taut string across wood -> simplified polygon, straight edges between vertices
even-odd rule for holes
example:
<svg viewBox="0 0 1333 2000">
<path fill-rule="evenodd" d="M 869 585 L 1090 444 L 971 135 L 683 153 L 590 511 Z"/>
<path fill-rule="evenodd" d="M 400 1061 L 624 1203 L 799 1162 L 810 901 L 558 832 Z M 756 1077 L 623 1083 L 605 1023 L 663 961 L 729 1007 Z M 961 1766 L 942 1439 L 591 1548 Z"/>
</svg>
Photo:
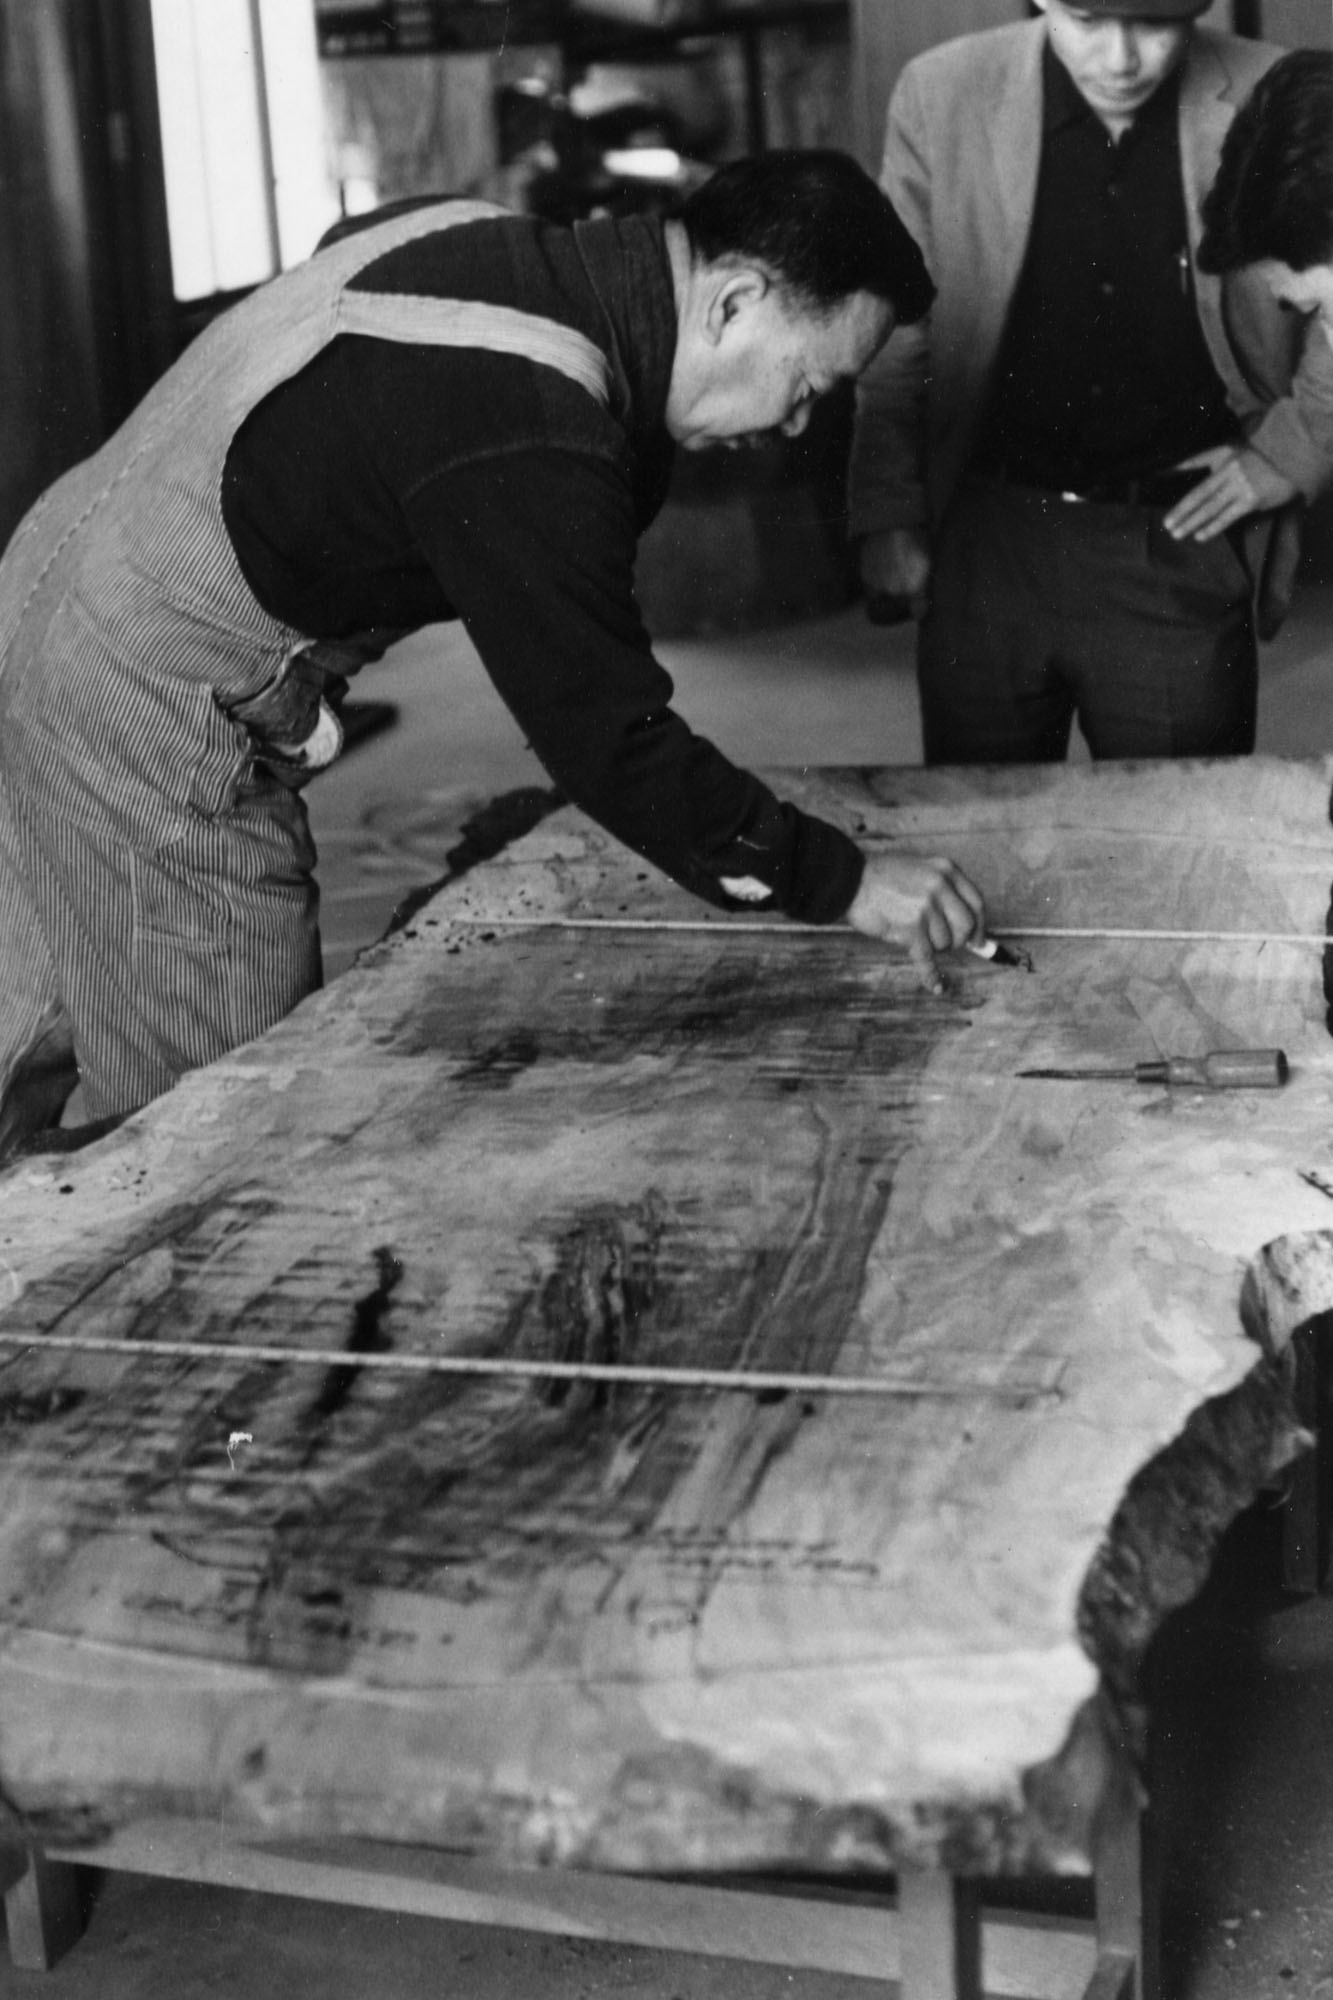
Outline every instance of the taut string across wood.
<svg viewBox="0 0 1333 2000">
<path fill-rule="evenodd" d="M 900 1374 L 857 1375 L 805 1374 L 798 1371 L 755 1371 L 548 1360 L 537 1358 L 437 1355 L 409 1352 L 287 1347 L 283 1345 L 124 1338 L 86 1334 L 73 1337 L 0 1330 L 0 1347 L 41 1355 L 58 1352 L 189 1360 L 282 1364 L 494 1379 L 498 1378 L 765 1394 L 797 1393 L 855 1397 L 945 1398 L 983 1393 L 1002 1402 L 1057 1396 L 1060 1363 L 1019 1372 L 1019 1379 L 972 1379 L 943 1383 Z"/>
<path fill-rule="evenodd" d="M 714 935 L 736 934 L 811 937 L 857 934 L 851 926 L 732 920 L 727 918 L 694 920 L 535 916 L 479 916 L 451 912 L 447 919 L 432 919 L 442 927 L 490 930 L 583 930 L 636 932 L 704 932 Z M 987 932 L 997 938 L 1223 943 L 1256 945 L 1277 944 L 1333 950 L 1333 935 L 1321 933 L 1084 926 L 998 925 Z"/>
</svg>

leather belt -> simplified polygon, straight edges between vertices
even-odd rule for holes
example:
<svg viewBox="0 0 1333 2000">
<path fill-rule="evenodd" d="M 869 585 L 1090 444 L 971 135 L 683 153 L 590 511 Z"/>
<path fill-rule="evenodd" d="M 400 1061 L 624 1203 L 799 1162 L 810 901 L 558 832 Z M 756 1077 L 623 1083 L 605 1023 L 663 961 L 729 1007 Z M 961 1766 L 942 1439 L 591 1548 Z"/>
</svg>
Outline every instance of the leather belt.
<svg viewBox="0 0 1333 2000">
<path fill-rule="evenodd" d="M 1132 478 L 1098 483 L 1084 487 L 1063 489 L 989 467 L 979 467 L 975 476 L 1032 493 L 1048 495 L 1069 504 L 1129 505 L 1162 508 L 1171 508 L 1206 476 L 1206 468 L 1198 467 L 1189 470 L 1167 469 Z"/>
<path fill-rule="evenodd" d="M 1058 497 L 1064 502 L 1074 504 L 1113 504 L 1171 508 L 1206 477 L 1206 468 L 1196 467 L 1185 471 L 1174 469 L 1125 480 L 1101 483 L 1087 488 L 1059 490 Z"/>
<path fill-rule="evenodd" d="M 1134 480 L 1099 480 L 1095 486 L 1052 486 L 1040 480 L 1028 480 L 1016 472 L 1005 472 L 1004 466 L 974 466 L 971 476 L 1032 494 L 1049 494 L 1050 500 L 1065 500 L 1069 506 L 1173 506 L 1207 476 L 1207 466 L 1195 466 L 1186 473 L 1172 466 L 1163 472 L 1147 472 Z"/>
</svg>

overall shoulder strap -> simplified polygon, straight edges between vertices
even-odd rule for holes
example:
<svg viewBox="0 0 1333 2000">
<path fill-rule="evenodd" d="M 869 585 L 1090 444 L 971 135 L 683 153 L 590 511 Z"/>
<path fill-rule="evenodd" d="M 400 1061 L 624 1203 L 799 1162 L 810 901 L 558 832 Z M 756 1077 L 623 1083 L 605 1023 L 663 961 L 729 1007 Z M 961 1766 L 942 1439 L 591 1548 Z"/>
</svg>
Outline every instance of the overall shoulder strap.
<svg viewBox="0 0 1333 2000">
<path fill-rule="evenodd" d="M 337 305 L 336 331 L 408 343 L 480 349 L 519 356 L 562 372 L 606 407 L 610 399 L 610 367 L 604 352 L 578 330 L 514 308 L 471 301 L 424 296 L 375 293 L 343 289 Z"/>
</svg>

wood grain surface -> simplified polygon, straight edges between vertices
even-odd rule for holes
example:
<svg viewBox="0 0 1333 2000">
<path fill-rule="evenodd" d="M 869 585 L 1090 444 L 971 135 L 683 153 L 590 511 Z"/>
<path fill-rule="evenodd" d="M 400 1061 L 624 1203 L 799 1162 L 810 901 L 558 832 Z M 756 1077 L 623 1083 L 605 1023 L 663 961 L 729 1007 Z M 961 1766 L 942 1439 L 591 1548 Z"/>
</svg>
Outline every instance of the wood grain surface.
<svg viewBox="0 0 1333 2000">
<path fill-rule="evenodd" d="M 1294 1448 L 1280 1350 L 1297 1324 L 1333 1306 L 1333 1061 L 1317 946 L 1206 941 L 1032 940 L 1034 974 L 952 963 L 944 999 L 918 990 L 904 955 L 837 930 L 768 932 L 715 919 L 568 810 L 456 884 L 292 1018 L 79 1154 L 28 1158 L 0 1177 L 0 1335 L 32 1339 L 0 1353 L 0 1796 L 28 1831 L 65 1842 L 160 1813 L 201 1812 L 282 1835 L 351 1834 L 608 1868 L 1085 1868 L 1104 1723 L 1132 1709 L 1135 1665 L 1156 1621 L 1198 1586 L 1219 1527 Z M 1328 765 L 1258 761 L 987 772 L 782 773 L 774 782 L 866 839 L 955 855 L 985 888 L 996 929 L 1072 924 L 1322 935 L 1333 873 Z M 902 1392 L 876 1398 L 413 1376 L 356 1364 L 388 1350 L 884 1377 Z M 1021 1067 L 1281 1044 L 1294 1070 L 1284 1091 L 1218 1094 L 1018 1080 Z M 235 1347 L 206 1360 L 42 1350 L 43 1339 L 111 1336 Z M 339 1365 L 249 1359 L 260 1345 L 334 1350 Z M 596 918 L 651 919 L 655 928 L 598 931 Z"/>
</svg>

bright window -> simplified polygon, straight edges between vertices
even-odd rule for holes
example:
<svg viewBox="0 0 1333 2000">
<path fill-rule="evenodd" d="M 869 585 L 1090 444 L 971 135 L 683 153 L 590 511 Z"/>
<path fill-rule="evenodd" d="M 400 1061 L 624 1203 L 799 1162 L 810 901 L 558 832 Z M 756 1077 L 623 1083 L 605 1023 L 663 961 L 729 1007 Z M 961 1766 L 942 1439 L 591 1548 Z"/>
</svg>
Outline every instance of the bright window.
<svg viewBox="0 0 1333 2000">
<path fill-rule="evenodd" d="M 327 169 L 312 0 L 151 0 L 175 296 L 187 301 L 256 284 L 306 256 L 339 209 Z"/>
</svg>

